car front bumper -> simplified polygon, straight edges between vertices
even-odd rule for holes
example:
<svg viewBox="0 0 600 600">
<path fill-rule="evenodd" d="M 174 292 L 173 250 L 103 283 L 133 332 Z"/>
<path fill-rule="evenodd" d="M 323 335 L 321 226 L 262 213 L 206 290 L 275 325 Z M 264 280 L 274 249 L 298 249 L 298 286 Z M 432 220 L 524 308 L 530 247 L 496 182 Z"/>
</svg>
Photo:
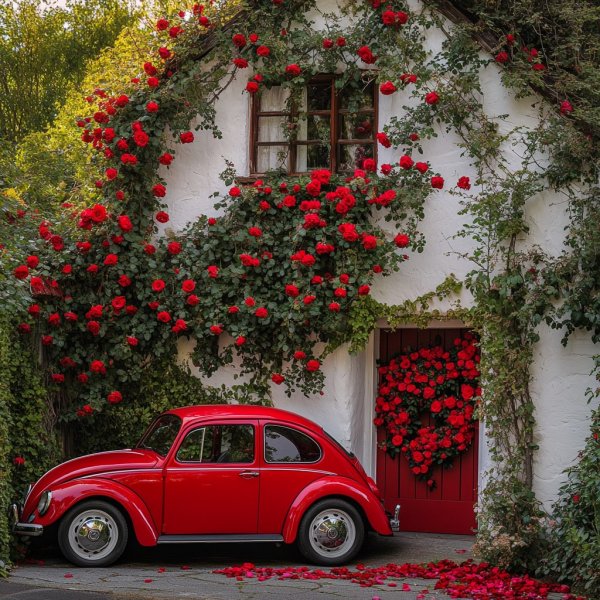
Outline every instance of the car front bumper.
<svg viewBox="0 0 600 600">
<path fill-rule="evenodd" d="M 44 530 L 43 526 L 39 524 L 20 522 L 20 512 L 17 504 L 12 504 L 10 508 L 9 513 L 12 523 L 12 532 L 17 535 L 35 537 L 43 535 Z"/>
</svg>

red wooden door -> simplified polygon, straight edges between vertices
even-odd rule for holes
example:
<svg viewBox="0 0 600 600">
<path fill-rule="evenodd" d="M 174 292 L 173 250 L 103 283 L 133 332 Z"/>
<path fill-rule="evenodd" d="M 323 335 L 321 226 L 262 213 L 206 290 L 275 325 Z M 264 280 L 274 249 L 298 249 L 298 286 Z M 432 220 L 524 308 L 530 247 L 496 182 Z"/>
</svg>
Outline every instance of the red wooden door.
<svg viewBox="0 0 600 600">
<path fill-rule="evenodd" d="M 477 500 L 478 466 L 478 431 L 468 451 L 455 458 L 450 468 L 437 467 L 431 474 L 437 485 L 431 490 L 426 482 L 419 479 L 411 472 L 408 461 L 402 456 L 393 458 L 379 447 L 379 443 L 385 439 L 385 431 L 380 427 L 378 431 L 377 470 L 377 484 L 383 495 L 386 509 L 392 512 L 396 504 L 401 504 L 400 529 L 404 531 L 458 534 L 472 534 L 476 526 L 474 506 Z M 425 346 L 440 345 L 445 348 L 450 348 L 454 339 L 464 333 L 467 329 L 403 329 L 394 331 L 382 330 L 380 337 L 380 360 L 383 364 L 396 355 Z"/>
</svg>

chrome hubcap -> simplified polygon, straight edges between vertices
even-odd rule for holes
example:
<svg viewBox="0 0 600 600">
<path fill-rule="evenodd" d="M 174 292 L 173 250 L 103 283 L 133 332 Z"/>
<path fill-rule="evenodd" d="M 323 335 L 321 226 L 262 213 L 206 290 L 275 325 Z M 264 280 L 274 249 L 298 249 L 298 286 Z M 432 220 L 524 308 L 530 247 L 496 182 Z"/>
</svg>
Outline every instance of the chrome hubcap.
<svg viewBox="0 0 600 600">
<path fill-rule="evenodd" d="M 352 548 L 356 538 L 356 529 L 353 520 L 345 511 L 338 509 L 328 509 L 319 513 L 312 521 L 310 527 L 310 544 L 315 551 L 322 556 L 337 557 L 346 553 Z"/>
<path fill-rule="evenodd" d="M 119 536 L 118 528 L 113 518 L 106 512 L 100 510 L 94 511 L 90 510 L 77 515 L 71 523 L 69 541 L 74 552 L 79 556 L 88 560 L 99 560 L 110 554 L 117 544 Z"/>
</svg>

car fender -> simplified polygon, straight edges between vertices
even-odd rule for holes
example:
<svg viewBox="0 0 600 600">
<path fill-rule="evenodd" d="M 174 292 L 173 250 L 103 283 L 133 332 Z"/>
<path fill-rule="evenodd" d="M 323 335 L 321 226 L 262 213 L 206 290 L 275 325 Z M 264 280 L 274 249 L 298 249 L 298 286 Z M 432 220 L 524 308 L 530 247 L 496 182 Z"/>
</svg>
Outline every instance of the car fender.
<svg viewBox="0 0 600 600">
<path fill-rule="evenodd" d="M 89 478 L 72 480 L 51 488 L 52 500 L 47 512 L 42 516 L 37 515 L 37 509 L 35 522 L 41 524 L 45 528 L 58 520 L 74 505 L 91 497 L 97 497 L 109 499 L 119 504 L 126 512 L 130 518 L 138 542 L 143 546 L 152 546 L 156 545 L 159 534 L 158 530 L 147 507 L 141 498 L 130 489 L 120 483 L 98 477 L 87 477 Z"/>
<path fill-rule="evenodd" d="M 293 543 L 296 539 L 301 520 L 306 511 L 316 502 L 323 498 L 332 496 L 348 498 L 361 507 L 372 529 L 382 535 L 393 535 L 387 516 L 381 503 L 371 491 L 348 478 L 331 476 L 318 479 L 302 490 L 290 507 L 284 526 L 283 535 L 285 543 Z"/>
</svg>

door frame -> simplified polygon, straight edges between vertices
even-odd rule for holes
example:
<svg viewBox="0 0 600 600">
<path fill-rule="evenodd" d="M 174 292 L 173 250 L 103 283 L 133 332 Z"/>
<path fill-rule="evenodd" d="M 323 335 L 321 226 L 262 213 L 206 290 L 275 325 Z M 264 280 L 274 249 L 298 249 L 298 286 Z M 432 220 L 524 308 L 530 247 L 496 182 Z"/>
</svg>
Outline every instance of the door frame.
<svg viewBox="0 0 600 600">
<path fill-rule="evenodd" d="M 377 429 L 373 422 L 375 418 L 375 399 L 377 395 L 378 383 L 377 362 L 380 357 L 380 342 L 381 330 L 391 328 L 385 319 L 380 319 L 365 348 L 366 355 L 371 357 L 371 368 L 365 373 L 365 391 L 364 422 L 370 424 L 363 428 L 363 439 L 365 452 L 362 463 L 369 476 L 375 479 L 377 471 Z M 482 418 L 479 422 L 478 443 L 478 497 L 481 497 L 486 481 L 485 473 L 491 468 L 491 457 L 485 422 Z M 425 329 L 444 329 L 469 328 L 460 320 L 454 319 L 446 320 L 431 320 Z M 396 329 L 424 329 L 413 323 L 407 323 Z"/>
</svg>

